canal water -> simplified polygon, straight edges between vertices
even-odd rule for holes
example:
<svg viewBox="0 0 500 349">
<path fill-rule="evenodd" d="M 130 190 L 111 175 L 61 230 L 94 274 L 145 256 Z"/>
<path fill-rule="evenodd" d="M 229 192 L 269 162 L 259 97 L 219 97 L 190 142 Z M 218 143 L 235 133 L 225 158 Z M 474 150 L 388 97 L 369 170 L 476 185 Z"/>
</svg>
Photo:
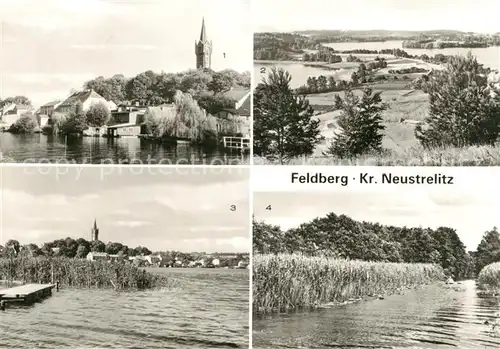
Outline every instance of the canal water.
<svg viewBox="0 0 500 349">
<path fill-rule="evenodd" d="M 0 132 L 0 162 L 33 163 L 90 164 L 115 164 L 174 165 L 199 164 L 204 165 L 237 165 L 249 163 L 249 156 L 243 156 L 239 151 L 223 151 L 219 149 L 212 149 L 192 146 L 187 144 L 171 145 L 160 144 L 147 140 L 142 140 L 136 137 L 126 138 L 71 137 L 51 136 L 40 134 L 26 134 L 20 135 Z"/>
<path fill-rule="evenodd" d="M 174 349 L 193 348 L 248 348 L 249 338 L 249 270 L 203 269 L 173 269 L 161 268 L 153 271 L 164 273 L 178 281 L 176 287 L 172 289 L 126 292 L 120 292 L 108 290 L 70 289 L 61 288 L 60 292 L 31 307 L 8 307 L 4 312 L 0 312 L 0 349 L 37 348 L 170 348 Z"/>
<path fill-rule="evenodd" d="M 431 349 L 450 348 L 469 349 L 500 348 L 500 298 L 484 297 L 479 295 L 474 281 L 466 281 L 461 284 L 452 286 L 438 285 L 427 286 L 398 295 L 389 296 L 382 300 L 363 301 L 358 303 L 327 308 L 311 312 L 304 312 L 291 314 L 253 317 L 253 348 L 420 348 Z M 499 326 L 493 328 L 495 321 Z"/>
</svg>

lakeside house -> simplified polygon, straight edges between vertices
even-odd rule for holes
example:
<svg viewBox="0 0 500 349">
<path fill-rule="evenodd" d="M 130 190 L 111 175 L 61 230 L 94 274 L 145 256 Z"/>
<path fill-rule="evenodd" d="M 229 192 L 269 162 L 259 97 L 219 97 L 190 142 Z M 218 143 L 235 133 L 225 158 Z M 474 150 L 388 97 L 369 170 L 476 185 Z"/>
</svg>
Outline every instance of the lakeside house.
<svg viewBox="0 0 500 349">
<path fill-rule="evenodd" d="M 4 106 L 0 109 L 0 119 L 4 127 L 9 128 L 13 124 L 24 116 L 33 116 L 33 107 L 25 105 L 13 103 L 11 103 Z"/>
<path fill-rule="evenodd" d="M 107 100 L 92 89 L 86 89 L 86 90 L 74 92 L 62 102 L 60 103 L 54 108 L 53 113 L 57 113 L 66 114 L 70 113 L 71 111 L 78 102 L 81 102 L 83 106 L 83 110 L 86 111 L 93 105 L 98 103 L 102 103 L 106 105 L 110 111 L 117 108 L 115 103 Z"/>
<path fill-rule="evenodd" d="M 235 100 L 235 104 L 233 108 L 224 109 L 214 116 L 218 119 L 217 126 L 217 132 L 225 132 L 228 130 L 235 129 L 245 137 L 250 137 L 251 131 L 250 123 L 251 95 L 251 90 L 244 88 L 234 88 L 224 94 L 224 97 Z M 224 122 L 220 122 L 220 120 L 233 120 L 232 122 L 228 121 Z"/>
<path fill-rule="evenodd" d="M 50 118 L 54 112 L 54 111 L 61 103 L 60 99 L 55 101 L 52 101 L 45 104 L 41 106 L 40 107 L 37 113 L 37 114 L 41 115 L 45 115 Z"/>
<path fill-rule="evenodd" d="M 86 257 L 87 260 L 92 261 L 104 260 L 108 260 L 110 259 L 108 254 L 103 252 L 89 252 Z"/>
</svg>

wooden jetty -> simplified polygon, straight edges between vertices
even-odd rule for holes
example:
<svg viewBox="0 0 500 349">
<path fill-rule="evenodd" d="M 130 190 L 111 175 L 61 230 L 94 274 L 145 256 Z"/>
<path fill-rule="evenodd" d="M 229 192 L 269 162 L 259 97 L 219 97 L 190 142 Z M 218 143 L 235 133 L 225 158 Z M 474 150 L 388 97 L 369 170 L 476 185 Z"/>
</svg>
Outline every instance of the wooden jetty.
<svg viewBox="0 0 500 349">
<path fill-rule="evenodd" d="M 250 138 L 248 137 L 223 137 L 223 144 L 224 148 L 231 149 L 235 149 L 242 152 L 246 152 L 250 151 Z"/>
<path fill-rule="evenodd" d="M 59 283 L 54 284 L 27 284 L 6 289 L 0 290 L 0 310 L 5 310 L 6 303 L 14 302 L 23 304 L 28 305 L 40 300 L 44 299 L 52 294 L 52 289 L 55 287 L 58 292 L 59 288 Z"/>
</svg>

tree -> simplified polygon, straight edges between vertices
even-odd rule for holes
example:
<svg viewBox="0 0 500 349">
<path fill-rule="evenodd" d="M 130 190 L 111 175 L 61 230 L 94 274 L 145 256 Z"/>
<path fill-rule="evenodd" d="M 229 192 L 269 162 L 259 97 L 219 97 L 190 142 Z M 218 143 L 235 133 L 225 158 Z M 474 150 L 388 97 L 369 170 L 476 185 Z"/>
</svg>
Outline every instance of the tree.
<svg viewBox="0 0 500 349">
<path fill-rule="evenodd" d="M 10 239 L 12 240 L 8 240 L 5 245 L 6 254 L 11 256 L 15 256 L 20 253 L 21 248 L 19 247 L 21 247 L 20 243 L 16 240 Z"/>
<path fill-rule="evenodd" d="M 353 158 L 371 151 L 381 151 L 383 135 L 382 132 L 385 128 L 382 124 L 383 119 L 381 113 L 389 107 L 381 100 L 381 92 L 373 93 L 372 88 L 365 88 L 361 98 L 357 97 L 350 89 L 347 90 L 343 99 L 338 95 L 335 96 L 335 108 L 341 110 L 341 114 L 338 119 L 338 123 L 339 129 L 333 142 L 329 148 L 328 152 L 340 158 Z"/>
<path fill-rule="evenodd" d="M 91 105 L 86 114 L 86 121 L 89 126 L 100 127 L 104 125 L 109 121 L 110 117 L 110 112 L 108 106 L 102 102 L 101 102 Z"/>
<path fill-rule="evenodd" d="M 352 84 L 353 86 L 357 86 L 359 84 L 359 80 L 358 75 L 356 72 L 354 72 L 351 74 L 351 78 Z"/>
<path fill-rule="evenodd" d="M 482 239 L 477 248 L 477 251 L 475 255 L 476 268 L 476 272 L 479 273 L 483 267 L 489 264 L 496 262 L 500 262 L 500 235 L 496 227 L 495 227 L 490 231 L 485 232 Z"/>
<path fill-rule="evenodd" d="M 111 254 L 117 254 L 121 251 L 122 251 L 124 246 L 120 243 L 116 242 L 109 242 L 106 246 L 105 251 L 106 253 Z"/>
<path fill-rule="evenodd" d="M 208 84 L 207 86 L 209 90 L 213 91 L 214 95 L 220 94 L 228 91 L 232 88 L 233 84 L 233 79 L 228 74 L 220 73 L 222 72 L 217 72 L 212 75 L 212 79 Z"/>
<path fill-rule="evenodd" d="M 75 104 L 75 105 L 67 118 L 62 126 L 62 132 L 65 134 L 79 134 L 88 128 L 86 115 L 83 109 L 83 103 L 79 102 Z"/>
<path fill-rule="evenodd" d="M 105 252 L 105 248 L 106 246 L 102 241 L 98 240 L 95 240 L 90 243 L 90 250 L 93 252 Z"/>
<path fill-rule="evenodd" d="M 443 71 L 433 71 L 429 81 L 425 83 L 423 89 L 429 93 L 430 106 L 429 116 L 425 121 L 425 127 L 418 125 L 415 130 L 416 137 L 424 147 L 429 148 L 450 146 L 461 147 L 476 145 L 493 145 L 497 140 L 500 133 L 500 90 L 491 83 L 488 83 L 485 70 L 470 52 L 467 57 L 456 56 L 451 58 Z"/>
<path fill-rule="evenodd" d="M 283 241 L 284 233 L 279 226 L 275 226 L 267 224 L 264 222 L 260 222 L 253 219 L 253 249 L 254 253 L 279 253 L 285 252 L 284 246 L 282 245 Z"/>
<path fill-rule="evenodd" d="M 9 104 L 13 104 L 27 106 L 31 106 L 32 104 L 30 100 L 27 97 L 23 96 L 17 96 L 13 97 L 9 97 L 1 101 L 0 106 L 0 108 L 4 106 Z"/>
<path fill-rule="evenodd" d="M 316 146 L 322 139 L 320 132 L 318 120 L 313 119 L 313 110 L 306 97 L 295 94 L 290 87 L 291 75 L 283 69 L 273 68 L 269 74 L 268 78 L 258 85 L 254 94 L 254 150 L 255 154 L 278 160 L 281 164 L 294 157 L 312 154 Z"/>
<path fill-rule="evenodd" d="M 34 118 L 30 115 L 25 115 L 18 119 L 14 124 L 10 126 L 9 131 L 9 132 L 16 133 L 33 133 L 38 126 L 38 125 Z"/>
<path fill-rule="evenodd" d="M 79 244 L 77 249 L 76 256 L 74 257 L 79 258 L 86 258 L 86 257 L 90 251 L 90 250 L 87 246 L 80 244 Z"/>
</svg>

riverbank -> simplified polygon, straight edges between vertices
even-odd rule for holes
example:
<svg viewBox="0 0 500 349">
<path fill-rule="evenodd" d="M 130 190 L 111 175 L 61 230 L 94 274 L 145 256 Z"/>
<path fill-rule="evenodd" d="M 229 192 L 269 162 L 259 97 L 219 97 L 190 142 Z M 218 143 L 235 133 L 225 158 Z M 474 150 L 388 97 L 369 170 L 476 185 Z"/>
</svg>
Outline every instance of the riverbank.
<svg viewBox="0 0 500 349">
<path fill-rule="evenodd" d="M 0 259 L 0 279 L 13 280 L 20 280 L 27 283 L 52 283 L 59 281 L 62 287 L 68 287 L 105 288 L 118 289 L 149 289 L 159 287 L 166 287 L 173 286 L 172 280 L 160 275 L 147 272 L 127 263 L 110 263 L 106 261 L 89 261 L 85 259 L 81 259 L 61 257 L 20 257 L 18 258 L 4 258 Z"/>
<path fill-rule="evenodd" d="M 253 312 L 262 313 L 308 308 L 317 308 L 326 304 L 338 304 L 369 296 L 378 297 L 399 292 L 405 289 L 436 282 L 444 279 L 444 274 L 442 268 L 434 264 L 369 262 L 338 259 L 323 257 L 308 257 L 297 254 L 262 255 L 257 253 L 253 259 Z"/>
</svg>

